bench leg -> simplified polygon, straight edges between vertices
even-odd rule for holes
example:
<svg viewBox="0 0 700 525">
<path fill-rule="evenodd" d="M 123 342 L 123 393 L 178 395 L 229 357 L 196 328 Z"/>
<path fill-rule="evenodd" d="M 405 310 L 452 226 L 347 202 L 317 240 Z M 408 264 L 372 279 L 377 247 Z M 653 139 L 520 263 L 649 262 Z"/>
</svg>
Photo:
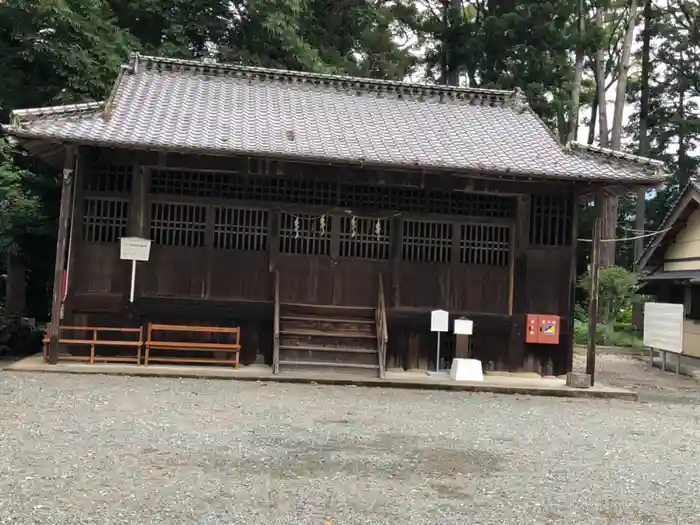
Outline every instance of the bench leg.
<svg viewBox="0 0 700 525">
<path fill-rule="evenodd" d="M 147 343 L 145 346 L 145 347 L 144 366 L 147 367 L 148 365 L 150 351 L 150 347 Z"/>
</svg>

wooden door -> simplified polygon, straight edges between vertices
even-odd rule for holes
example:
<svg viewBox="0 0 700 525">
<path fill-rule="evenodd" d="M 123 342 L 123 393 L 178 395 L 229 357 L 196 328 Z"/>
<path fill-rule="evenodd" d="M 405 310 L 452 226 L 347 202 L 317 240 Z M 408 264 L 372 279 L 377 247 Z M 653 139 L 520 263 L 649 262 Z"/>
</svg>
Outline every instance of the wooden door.
<svg viewBox="0 0 700 525">
<path fill-rule="evenodd" d="M 316 304 L 333 305 L 334 287 L 334 274 L 335 266 L 332 254 L 334 218 L 328 215 L 299 214 L 286 212 L 279 212 L 279 232 L 276 259 L 280 277 L 280 301 L 288 303 Z"/>
</svg>

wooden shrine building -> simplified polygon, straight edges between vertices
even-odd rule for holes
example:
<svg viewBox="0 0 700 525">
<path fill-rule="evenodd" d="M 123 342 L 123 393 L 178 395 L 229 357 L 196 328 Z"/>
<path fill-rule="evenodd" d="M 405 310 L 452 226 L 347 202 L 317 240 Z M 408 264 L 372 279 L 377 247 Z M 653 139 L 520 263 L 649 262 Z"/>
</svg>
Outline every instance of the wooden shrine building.
<svg viewBox="0 0 700 525">
<path fill-rule="evenodd" d="M 239 327 L 242 364 L 263 360 L 281 371 L 321 364 L 380 373 L 386 368 L 433 368 L 436 338 L 430 331 L 430 310 L 442 309 L 475 322 L 469 351 L 489 369 L 561 374 L 572 368 L 572 315 L 578 211 L 581 201 L 600 191 L 624 193 L 640 186 L 654 186 L 664 179 L 660 162 L 577 144 L 562 146 L 518 92 L 412 84 L 133 55 L 119 74 L 109 99 L 103 102 L 14 111 L 4 130 L 29 151 L 65 170 L 49 358 L 54 363 L 60 352 L 57 324 L 87 327 L 142 327 L 150 323 Z M 525 343 L 526 314 L 560 315 L 560 340 L 555 346 Z M 137 263 L 134 298 L 130 303 L 130 263 L 120 259 L 120 238 L 129 236 L 152 239 L 149 261 Z M 447 335 L 442 354 L 449 358 L 454 339 Z M 60 350 L 68 358 L 74 350 Z"/>
</svg>

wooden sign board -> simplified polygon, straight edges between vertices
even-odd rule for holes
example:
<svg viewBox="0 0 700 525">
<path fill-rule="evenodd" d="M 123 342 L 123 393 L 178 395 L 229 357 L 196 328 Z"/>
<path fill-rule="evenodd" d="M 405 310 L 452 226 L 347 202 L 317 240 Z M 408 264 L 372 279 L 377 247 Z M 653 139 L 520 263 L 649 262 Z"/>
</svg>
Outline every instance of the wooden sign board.
<svg viewBox="0 0 700 525">
<path fill-rule="evenodd" d="M 121 243 L 120 248 L 120 259 L 124 260 L 139 261 L 148 261 L 150 253 L 151 241 L 152 240 L 135 237 L 124 237 L 120 239 Z"/>
<path fill-rule="evenodd" d="M 473 335 L 473 321 L 468 319 L 456 319 L 454 322 L 454 333 L 458 335 Z"/>
<path fill-rule="evenodd" d="M 684 306 L 681 304 L 647 302 L 644 306 L 644 320 L 643 343 L 646 346 L 655 349 L 680 354 L 683 350 L 684 312 Z"/>
<path fill-rule="evenodd" d="M 449 312 L 442 310 L 435 310 L 431 312 L 431 331 L 436 332 L 449 332 Z"/>
</svg>

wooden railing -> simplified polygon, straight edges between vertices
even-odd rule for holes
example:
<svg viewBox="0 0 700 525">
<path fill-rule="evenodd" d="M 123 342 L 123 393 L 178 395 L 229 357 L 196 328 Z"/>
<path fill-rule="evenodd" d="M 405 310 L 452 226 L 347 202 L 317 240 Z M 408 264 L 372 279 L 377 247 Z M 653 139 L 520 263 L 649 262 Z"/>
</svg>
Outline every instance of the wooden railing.
<svg viewBox="0 0 700 525">
<path fill-rule="evenodd" d="M 149 323 L 145 345 L 145 353 L 144 366 L 148 366 L 149 361 L 171 363 L 204 363 L 227 364 L 239 369 L 240 339 L 240 327 L 232 327 L 198 326 L 159 324 Z M 200 351 L 218 353 L 233 354 L 230 358 L 222 359 L 214 357 L 189 357 L 153 356 L 152 350 L 158 350 L 174 352 L 187 352 Z M 188 333 L 192 336 L 200 336 L 204 341 L 195 341 L 181 337 L 175 340 L 162 338 L 158 336 L 164 333 L 176 334 Z M 213 336 L 228 336 L 233 342 L 210 342 L 209 338 Z"/>
<path fill-rule="evenodd" d="M 376 318 L 377 332 L 378 348 L 379 368 L 380 378 L 385 378 L 385 372 L 386 356 L 388 341 L 388 333 L 386 309 L 384 294 L 383 278 L 381 273 L 379 274 L 378 299 L 375 320 Z"/>
<path fill-rule="evenodd" d="M 274 314 L 273 354 L 273 374 L 279 374 L 279 350 L 280 328 L 280 312 L 279 289 L 279 270 L 275 269 L 274 272 Z"/>
<path fill-rule="evenodd" d="M 58 330 L 58 346 L 75 346 L 89 347 L 89 355 L 85 356 L 73 355 L 66 353 L 59 353 L 58 360 L 85 361 L 91 364 L 98 362 L 119 362 L 140 364 L 141 358 L 141 349 L 143 342 L 143 328 L 98 327 L 88 326 L 60 326 Z M 96 354 L 96 347 L 115 347 L 128 348 L 134 351 L 134 356 L 103 356 Z M 50 343 L 50 329 L 47 330 L 43 339 L 44 349 L 44 360 L 48 361 L 48 351 Z M 100 334 L 129 334 L 124 336 L 132 339 L 100 339 Z M 74 334 L 77 332 L 90 333 L 90 337 L 82 337 Z"/>
</svg>

